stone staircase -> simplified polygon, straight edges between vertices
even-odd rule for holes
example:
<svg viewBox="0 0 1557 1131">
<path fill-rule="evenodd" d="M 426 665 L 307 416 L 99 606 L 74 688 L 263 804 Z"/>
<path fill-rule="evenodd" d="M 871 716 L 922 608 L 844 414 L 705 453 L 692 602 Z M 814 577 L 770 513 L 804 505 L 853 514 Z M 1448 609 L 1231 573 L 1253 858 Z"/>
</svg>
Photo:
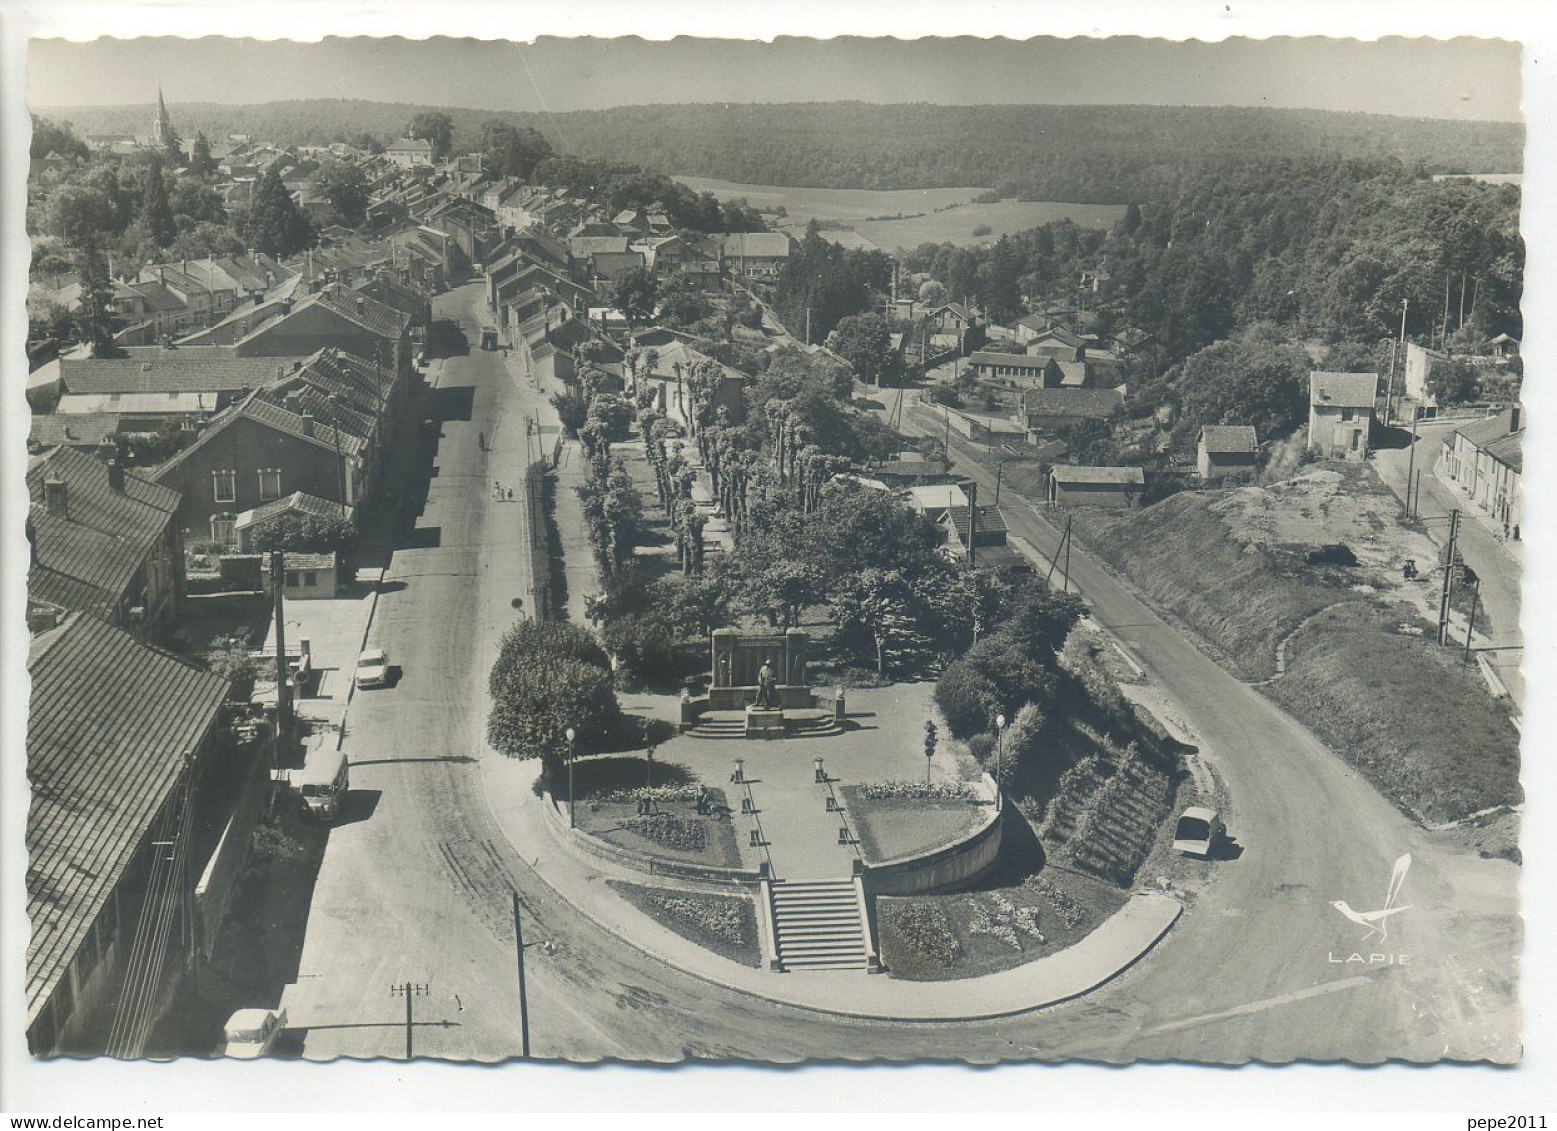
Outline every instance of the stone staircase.
<svg viewBox="0 0 1557 1131">
<path fill-rule="evenodd" d="M 834 880 L 774 880 L 771 885 L 770 908 L 779 966 L 785 970 L 869 970 L 870 949 L 867 944 L 868 927 L 856 883 L 851 879 Z"/>
<path fill-rule="evenodd" d="M 748 738 L 745 711 L 707 711 L 686 733 L 691 737 L 701 739 L 743 739 Z M 800 713 L 792 712 L 786 714 L 784 739 L 828 737 L 844 733 L 830 712 L 817 711 Z"/>
</svg>

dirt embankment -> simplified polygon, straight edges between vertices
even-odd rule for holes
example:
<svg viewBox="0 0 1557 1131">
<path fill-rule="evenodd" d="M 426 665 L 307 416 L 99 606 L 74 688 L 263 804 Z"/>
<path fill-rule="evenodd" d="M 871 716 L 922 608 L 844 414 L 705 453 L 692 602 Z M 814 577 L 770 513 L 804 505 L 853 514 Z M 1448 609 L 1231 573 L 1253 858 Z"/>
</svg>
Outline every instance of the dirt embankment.
<svg viewBox="0 0 1557 1131">
<path fill-rule="evenodd" d="M 1436 548 L 1419 527 L 1402 523 L 1398 502 L 1366 465 L 1323 465 L 1275 483 L 1225 491 L 1184 493 L 1137 513 L 1076 515 L 1077 534 L 1106 562 L 1203 638 L 1237 676 L 1256 682 L 1408 812 L 1429 823 L 1455 821 L 1490 808 L 1518 803 L 1518 736 L 1503 705 L 1494 699 L 1460 652 L 1432 642 L 1441 580 Z M 1340 542 L 1356 556 L 1356 566 L 1309 564 L 1305 552 Z M 1450 636 L 1463 639 L 1463 618 L 1453 617 Z M 1415 562 L 1418 578 L 1404 577 L 1406 562 Z"/>
</svg>

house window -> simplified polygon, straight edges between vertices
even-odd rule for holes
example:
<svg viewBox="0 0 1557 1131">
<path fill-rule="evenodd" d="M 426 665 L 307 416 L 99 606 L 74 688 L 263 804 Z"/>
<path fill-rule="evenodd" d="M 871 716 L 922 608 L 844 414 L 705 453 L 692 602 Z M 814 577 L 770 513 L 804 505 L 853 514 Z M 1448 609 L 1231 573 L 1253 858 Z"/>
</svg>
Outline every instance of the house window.
<svg viewBox="0 0 1557 1131">
<path fill-rule="evenodd" d="M 259 492 L 261 500 L 272 500 L 281 497 L 281 469 L 260 469 L 259 474 Z"/>
<path fill-rule="evenodd" d="M 303 587 L 317 587 L 317 575 L 316 571 L 305 571 L 303 574 Z"/>
<path fill-rule="evenodd" d="M 234 541 L 235 531 L 235 516 L 231 514 L 212 515 L 210 522 L 211 536 L 212 541 L 224 544 L 230 544 Z"/>
<path fill-rule="evenodd" d="M 300 583 L 300 576 L 299 571 L 287 571 L 285 577 L 285 586 L 288 588 L 297 588 Z"/>
<path fill-rule="evenodd" d="M 215 502 L 222 503 L 236 502 L 236 471 L 229 469 L 220 469 L 212 472 L 213 480 L 213 497 Z"/>
<path fill-rule="evenodd" d="M 1343 408 L 1341 411 L 1341 422 L 1350 422 L 1354 420 L 1355 414 L 1354 409 L 1350 408 Z"/>
</svg>

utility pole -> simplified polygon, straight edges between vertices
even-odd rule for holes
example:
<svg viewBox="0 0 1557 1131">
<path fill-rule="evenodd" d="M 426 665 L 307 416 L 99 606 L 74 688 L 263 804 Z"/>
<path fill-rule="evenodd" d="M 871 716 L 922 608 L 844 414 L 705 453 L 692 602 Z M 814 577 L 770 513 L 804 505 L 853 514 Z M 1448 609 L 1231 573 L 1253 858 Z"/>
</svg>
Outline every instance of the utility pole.
<svg viewBox="0 0 1557 1131">
<path fill-rule="evenodd" d="M 1406 481 L 1407 495 L 1406 501 L 1407 507 L 1407 517 L 1413 517 L 1411 490 L 1414 470 L 1415 445 L 1417 441 L 1418 409 L 1414 403 L 1411 408 L 1411 438 L 1408 453 L 1408 468 Z"/>
<path fill-rule="evenodd" d="M 521 1057 L 528 1060 L 531 1054 L 525 964 L 525 945 L 522 932 L 521 907 L 521 899 L 518 891 L 513 891 L 512 896 L 513 920 L 516 940 L 517 973 L 518 981 L 522 1048 Z"/>
<path fill-rule="evenodd" d="M 1393 407 L 1394 395 L 1394 383 L 1395 357 L 1392 356 L 1386 396 L 1385 416 L 1384 420 L 1386 424 L 1390 421 Z M 1401 325 L 1399 339 L 1398 354 L 1404 354 L 1405 348 L 1405 339 L 1406 320 L 1409 303 L 1409 298 L 1402 298 L 1402 308 Z"/>
<path fill-rule="evenodd" d="M 403 996 L 405 1000 L 405 1057 L 408 1061 L 413 1058 L 414 998 L 427 995 L 429 988 L 427 983 L 416 983 L 406 982 L 390 988 L 391 996 Z"/>
<path fill-rule="evenodd" d="M 1463 659 L 1467 664 L 1470 660 L 1472 649 L 1472 641 L 1479 598 L 1480 579 L 1479 575 L 1473 585 L 1472 603 L 1467 628 Z"/>
<path fill-rule="evenodd" d="M 976 567 L 976 544 L 978 513 L 977 502 L 977 494 L 978 486 L 976 481 L 969 480 L 964 484 L 969 504 L 969 510 L 968 565 L 971 570 Z"/>
<path fill-rule="evenodd" d="M 1449 536 L 1445 552 L 1444 576 L 1442 585 L 1437 633 L 1437 643 L 1441 646 L 1446 643 L 1448 635 L 1448 623 L 1450 603 L 1452 593 L 1459 518 L 1459 509 L 1453 509 L 1450 514 Z"/>
<path fill-rule="evenodd" d="M 1000 501 L 1001 488 L 1003 475 L 1003 461 L 997 462 L 997 480 L 995 490 L 994 505 L 998 508 Z"/>
<path fill-rule="evenodd" d="M 276 666 L 278 739 L 284 741 L 292 732 L 291 707 L 291 693 L 285 643 L 285 615 L 284 611 L 285 553 L 275 549 L 270 556 L 275 626 L 275 660 Z"/>
<path fill-rule="evenodd" d="M 1071 534 L 1072 515 L 1067 515 L 1066 524 L 1064 535 L 1065 554 L 1062 578 L 1062 592 L 1068 592 L 1068 580 L 1070 564 L 1072 539 Z"/>
</svg>

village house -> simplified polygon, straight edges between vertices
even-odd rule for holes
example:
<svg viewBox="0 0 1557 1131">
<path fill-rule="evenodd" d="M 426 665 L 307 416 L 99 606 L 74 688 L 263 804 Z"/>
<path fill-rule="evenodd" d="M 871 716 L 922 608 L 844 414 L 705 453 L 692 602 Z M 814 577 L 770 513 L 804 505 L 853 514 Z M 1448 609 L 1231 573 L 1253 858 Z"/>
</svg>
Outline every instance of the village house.
<svg viewBox="0 0 1557 1131">
<path fill-rule="evenodd" d="M 384 157 L 397 166 L 406 169 L 423 167 L 430 168 L 433 164 L 433 151 L 431 142 L 424 139 L 406 137 L 398 139 L 385 148 Z"/>
<path fill-rule="evenodd" d="M 31 686 L 26 751 L 32 801 L 26 815 L 27 911 L 32 927 L 25 960 L 26 1030 L 29 1050 L 36 1056 L 117 1051 L 106 1047 L 124 994 L 137 994 L 128 1007 L 144 1035 L 172 1003 L 174 987 L 187 967 L 209 954 L 260 807 L 262 759 L 226 749 L 217 724 L 230 687 L 225 679 L 139 642 L 131 635 L 85 613 L 46 616 L 36 610 L 27 663 Z M 190 828 L 227 829 L 221 838 L 190 838 Z M 163 943 L 150 949 L 134 945 L 142 934 Z M 161 891 L 172 894 L 165 902 L 152 900 Z"/>
<path fill-rule="evenodd" d="M 1522 522 L 1522 448 L 1523 426 L 1521 410 L 1517 405 L 1501 413 L 1458 428 L 1444 440 L 1442 467 L 1457 490 L 1483 514 L 1512 531 Z"/>
<path fill-rule="evenodd" d="M 344 351 L 330 348 L 307 360 L 210 421 L 196 441 L 154 471 L 155 480 L 180 490 L 179 522 L 190 538 L 230 545 L 237 543 L 237 518 L 246 511 L 300 492 L 353 508 L 372 492 L 402 386 L 390 372 Z"/>
<path fill-rule="evenodd" d="M 1436 408 L 1436 400 L 1429 388 L 1429 382 L 1433 369 L 1450 360 L 1448 353 L 1421 346 L 1415 343 L 1407 343 L 1403 382 L 1405 400 L 1425 409 Z"/>
<path fill-rule="evenodd" d="M 1307 447 L 1328 458 L 1364 459 L 1368 452 L 1377 394 L 1378 374 L 1370 373 L 1312 371 L 1310 377 Z"/>
<path fill-rule="evenodd" d="M 1030 444 L 1052 436 L 1057 430 L 1089 420 L 1107 421 L 1123 410 L 1126 391 L 1121 387 L 1110 389 L 1051 388 L 1026 389 L 1021 393 L 1015 422 L 1025 431 Z"/>
<path fill-rule="evenodd" d="M 1138 467 L 1106 466 L 1054 465 L 1048 478 L 1048 501 L 1051 505 L 1126 508 L 1138 505 L 1145 488 L 1144 471 Z"/>
<path fill-rule="evenodd" d="M 33 460 L 26 477 L 30 505 L 26 525 L 30 548 L 28 597 L 69 610 L 83 611 L 149 640 L 165 639 L 178 612 L 184 589 L 182 529 L 175 518 L 181 501 L 177 492 L 126 470 L 118 460 L 117 449 L 110 441 L 94 455 L 69 447 L 59 447 Z"/>
<path fill-rule="evenodd" d="M 1086 383 L 1088 375 L 1085 361 L 1062 361 L 1050 356 L 979 351 L 969 356 L 969 365 L 976 377 L 999 382 L 1013 388 L 1082 388 Z"/>
<path fill-rule="evenodd" d="M 755 233 L 728 233 L 720 237 L 720 257 L 722 269 L 727 273 L 742 279 L 771 281 L 776 280 L 787 262 L 790 252 L 790 237 L 783 233 L 759 232 Z"/>
<path fill-rule="evenodd" d="M 1085 339 L 1062 326 L 1045 324 L 1049 321 L 1038 315 L 1030 315 L 1018 322 L 1016 327 L 1017 339 L 1024 344 L 1029 355 L 1067 362 L 1083 362 L 1086 356 L 1087 343 Z"/>
<path fill-rule="evenodd" d="M 1201 428 L 1197 441 L 1197 472 L 1203 480 L 1212 481 L 1229 477 L 1250 475 L 1257 469 L 1259 452 L 1256 430 L 1250 425 L 1208 425 Z"/>
<path fill-rule="evenodd" d="M 995 553 L 1006 550 L 1008 527 L 999 508 L 992 505 L 980 505 L 973 509 L 965 505 L 954 505 L 945 509 L 936 520 L 940 535 L 943 539 L 943 552 L 956 561 L 966 561 L 969 555 L 969 546 L 973 547 L 975 560 L 980 564 L 993 564 L 994 556 L 986 556 L 986 550 Z"/>
<path fill-rule="evenodd" d="M 236 547 L 239 553 L 252 552 L 261 533 L 271 524 L 284 519 L 311 519 L 352 520 L 355 508 L 299 490 L 286 496 L 249 509 L 238 515 L 234 527 Z"/>
<path fill-rule="evenodd" d="M 1521 342 L 1507 333 L 1500 333 L 1486 343 L 1486 350 L 1489 356 L 1500 359 L 1508 359 L 1519 356 Z"/>
<path fill-rule="evenodd" d="M 331 284 L 233 344 L 238 357 L 295 357 L 311 355 L 327 347 L 338 347 L 375 364 L 404 381 L 410 378 L 414 348 L 408 315 L 365 294 Z"/>
</svg>

